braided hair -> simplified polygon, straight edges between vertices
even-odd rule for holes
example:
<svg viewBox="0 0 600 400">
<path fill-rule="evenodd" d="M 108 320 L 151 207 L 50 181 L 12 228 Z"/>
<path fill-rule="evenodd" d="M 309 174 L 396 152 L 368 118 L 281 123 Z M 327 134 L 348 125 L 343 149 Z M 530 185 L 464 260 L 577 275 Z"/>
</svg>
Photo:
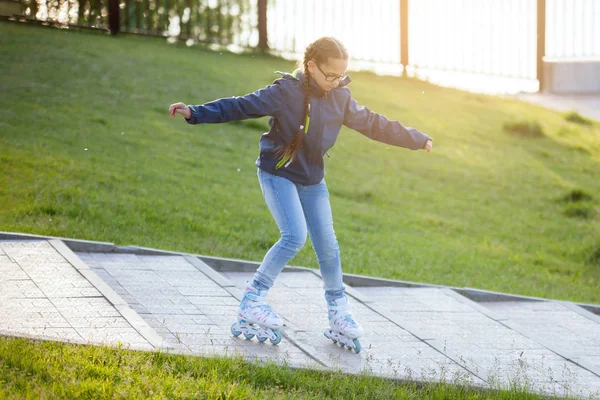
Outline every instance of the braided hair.
<svg viewBox="0 0 600 400">
<path fill-rule="evenodd" d="M 310 111 L 310 82 L 311 76 L 308 68 L 308 64 L 311 60 L 320 65 L 326 64 L 330 58 L 348 59 L 348 52 L 342 43 L 333 37 L 321 37 L 308 45 L 305 50 L 303 59 L 299 61 L 299 65 L 302 69 L 304 80 L 304 89 L 305 93 L 302 122 L 298 130 L 291 141 L 279 149 L 278 155 L 284 159 L 294 160 L 299 149 L 304 147 L 308 153 L 309 159 L 315 160 L 320 149 L 320 140 L 314 141 L 311 145 L 304 137 L 304 133 Z M 318 132 L 318 139 L 322 138 L 322 132 Z"/>
</svg>

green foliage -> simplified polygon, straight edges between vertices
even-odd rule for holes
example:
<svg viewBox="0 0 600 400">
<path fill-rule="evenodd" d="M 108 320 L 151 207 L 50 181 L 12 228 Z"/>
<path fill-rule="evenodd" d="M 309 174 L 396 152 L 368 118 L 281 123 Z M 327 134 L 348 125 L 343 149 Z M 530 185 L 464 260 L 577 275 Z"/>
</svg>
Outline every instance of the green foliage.
<svg viewBox="0 0 600 400">
<path fill-rule="evenodd" d="M 600 267 L 600 245 L 598 245 L 591 253 L 589 257 L 589 262 L 593 265 L 599 267 Z"/>
<path fill-rule="evenodd" d="M 544 136 L 542 128 L 538 122 L 534 121 L 520 121 L 516 122 L 506 122 L 503 126 L 504 130 L 509 132 L 518 136 L 529 138 L 539 138 Z"/>
<path fill-rule="evenodd" d="M 567 203 L 564 208 L 565 215 L 572 217 L 585 219 L 594 217 L 596 213 L 595 206 L 592 202 L 593 201 L 593 197 L 581 189 L 574 189 L 561 198 L 563 202 Z"/>
<path fill-rule="evenodd" d="M 593 200 L 593 197 L 581 189 L 573 189 L 563 197 L 563 201 L 567 202 L 571 202 L 575 203 L 576 202 L 589 201 Z"/>
<path fill-rule="evenodd" d="M 273 82 L 275 70 L 292 71 L 295 62 L 251 54 L 239 55 L 165 43 L 165 39 L 127 35 L 116 37 L 2 22 L 0 26 L 0 44 L 3 50 L 0 107 L 0 230 L 130 244 L 208 255 L 260 261 L 279 233 L 260 193 L 255 166 L 260 135 L 266 131 L 267 119 L 225 124 L 188 125 L 181 117 L 169 118 L 167 110 L 171 103 L 201 104 L 218 98 L 248 94 Z M 589 210 L 597 199 L 561 202 L 567 188 L 582 188 L 583 198 L 600 193 L 600 125 L 585 128 L 565 121 L 562 114 L 499 97 L 475 95 L 418 81 L 356 72 L 350 87 L 359 104 L 431 135 L 435 141 L 433 152 L 409 151 L 372 141 L 344 127 L 326 162 L 327 179 L 344 272 L 388 278 L 484 289 L 600 304 L 600 271 L 590 259 L 590 248 L 596 248 L 600 222 L 597 213 L 578 210 L 568 212 L 588 215 L 584 218 L 565 215 L 565 207 L 579 203 Z M 532 141 L 503 133 L 503 123 L 508 120 L 543 121 L 544 136 Z M 310 241 L 290 264 L 319 268 Z"/>
<path fill-rule="evenodd" d="M 584 204 L 576 203 L 574 204 L 568 204 L 565 208 L 565 214 L 570 217 L 587 218 L 592 218 L 595 214 L 595 207 L 591 204 L 590 204 L 582 203 Z"/>
<path fill-rule="evenodd" d="M 564 117 L 567 121 L 582 125 L 588 125 L 588 126 L 593 124 L 592 120 L 588 119 L 573 111 L 573 112 L 566 113 Z"/>
</svg>

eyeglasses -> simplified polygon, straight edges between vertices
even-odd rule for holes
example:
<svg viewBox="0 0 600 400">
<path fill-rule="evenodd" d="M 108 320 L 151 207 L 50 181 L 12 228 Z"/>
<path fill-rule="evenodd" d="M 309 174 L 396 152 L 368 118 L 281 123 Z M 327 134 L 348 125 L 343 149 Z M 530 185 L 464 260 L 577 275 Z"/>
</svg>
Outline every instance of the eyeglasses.
<svg viewBox="0 0 600 400">
<path fill-rule="evenodd" d="M 345 79 L 348 75 L 349 74 L 345 73 L 341 75 L 329 75 L 324 72 L 319 66 L 316 62 L 315 64 L 319 70 L 324 76 L 326 81 L 329 82 L 333 82 L 336 80 L 341 81 Z"/>
</svg>

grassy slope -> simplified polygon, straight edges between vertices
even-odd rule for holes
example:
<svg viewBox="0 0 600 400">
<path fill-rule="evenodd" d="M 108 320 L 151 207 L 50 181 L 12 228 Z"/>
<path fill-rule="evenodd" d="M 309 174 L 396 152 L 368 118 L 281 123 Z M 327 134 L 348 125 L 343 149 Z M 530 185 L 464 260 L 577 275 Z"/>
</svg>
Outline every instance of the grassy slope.
<svg viewBox="0 0 600 400">
<path fill-rule="evenodd" d="M 142 352 L 94 346 L 87 346 L 4 337 L 0 336 L 0 399 L 44 399 L 48 398 L 81 399 L 149 398 L 156 399 L 174 398 L 181 399 L 378 399 L 386 400 L 395 399 L 492 399 L 538 399 L 542 397 L 527 392 L 524 385 L 506 390 L 484 392 L 455 384 L 465 385 L 464 378 L 447 376 L 444 384 L 431 384 L 423 387 L 412 383 L 399 383 L 374 377 L 364 374 L 360 376 L 310 370 L 294 370 L 270 363 L 265 365 L 250 364 L 239 358 L 205 358 L 167 354 L 160 352 Z"/>
<path fill-rule="evenodd" d="M 115 37 L 1 23 L 0 42 L 3 50 L 0 107 L 0 230 L 26 232 L 130 244 L 260 261 L 278 233 L 260 194 L 254 164 L 266 119 L 226 124 L 189 126 L 180 118 L 168 118 L 167 105 L 179 101 L 195 105 L 220 97 L 250 93 L 274 80 L 273 70 L 293 70 L 293 62 L 266 57 L 242 56 L 166 44 L 164 40 L 130 36 Z M 372 142 L 345 127 L 327 162 L 327 178 L 345 272 L 581 301 L 600 303 L 600 125 L 585 126 L 567 122 L 560 114 L 523 103 L 447 89 L 412 80 L 354 73 L 351 88 L 356 99 L 371 109 L 430 134 L 435 140 L 435 151 L 429 155 Z M 539 121 L 547 137 L 527 140 L 502 131 L 503 123 L 521 119 Z M 570 217 L 564 213 L 570 205 L 558 199 L 579 188 L 594 197 L 591 201 L 574 205 L 592 210 L 590 217 Z M 317 267 L 312 247 L 308 244 L 291 264 Z"/>
</svg>

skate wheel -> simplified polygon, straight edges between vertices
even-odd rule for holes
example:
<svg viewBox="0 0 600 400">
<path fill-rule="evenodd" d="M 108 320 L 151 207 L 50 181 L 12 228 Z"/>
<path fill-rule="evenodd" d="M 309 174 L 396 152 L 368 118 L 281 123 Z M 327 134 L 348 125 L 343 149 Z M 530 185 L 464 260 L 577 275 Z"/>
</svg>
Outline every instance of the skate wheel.
<svg viewBox="0 0 600 400">
<path fill-rule="evenodd" d="M 236 337 L 240 336 L 241 332 L 235 328 L 237 324 L 238 323 L 233 323 L 231 327 L 231 333 Z"/>
<path fill-rule="evenodd" d="M 245 333 L 244 335 L 246 339 L 250 340 L 250 339 L 254 338 L 255 335 L 250 333 Z"/>
<path fill-rule="evenodd" d="M 280 331 L 276 330 L 272 332 L 274 333 L 276 337 L 273 341 L 273 339 L 270 339 L 271 343 L 274 345 L 276 345 L 280 343 L 282 338 Z"/>
<path fill-rule="evenodd" d="M 359 340 L 358 339 L 354 339 L 353 341 L 354 345 L 354 350 L 357 354 L 361 352 L 362 348 L 362 346 Z"/>
<path fill-rule="evenodd" d="M 263 341 L 264 343 L 267 339 L 267 337 L 263 337 L 257 336 L 257 340 L 262 343 Z"/>
</svg>

